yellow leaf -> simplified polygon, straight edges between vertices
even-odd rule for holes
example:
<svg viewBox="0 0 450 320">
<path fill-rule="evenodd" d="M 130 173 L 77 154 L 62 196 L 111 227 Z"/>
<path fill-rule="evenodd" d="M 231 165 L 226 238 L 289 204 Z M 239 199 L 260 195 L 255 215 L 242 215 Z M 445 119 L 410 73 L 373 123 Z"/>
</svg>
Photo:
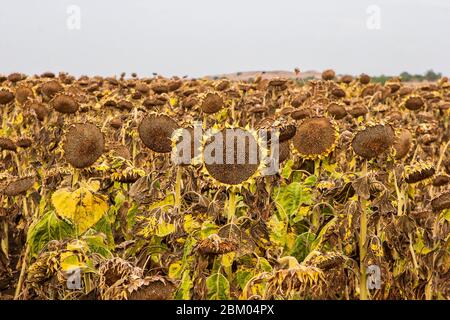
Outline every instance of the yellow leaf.
<svg viewBox="0 0 450 320">
<path fill-rule="evenodd" d="M 83 268 L 87 266 L 84 262 L 80 261 L 79 257 L 71 252 L 62 252 L 60 256 L 60 262 L 61 268 L 63 271 L 67 271 L 76 268 Z"/>
<path fill-rule="evenodd" d="M 177 262 L 170 264 L 169 269 L 168 276 L 173 279 L 177 279 L 181 277 L 182 267 L 181 263 Z"/>
<path fill-rule="evenodd" d="M 227 267 L 231 267 L 231 266 L 233 263 L 235 255 L 235 252 L 232 252 L 222 255 L 222 266 Z"/>
<path fill-rule="evenodd" d="M 174 196 L 173 194 L 169 194 L 167 197 L 160 201 L 151 204 L 148 210 L 151 211 L 158 208 L 162 210 L 166 210 L 173 206 L 174 202 Z"/>
<path fill-rule="evenodd" d="M 79 234 L 83 233 L 98 222 L 108 210 L 108 205 L 102 196 L 92 194 L 90 190 L 86 187 L 82 187 L 72 192 L 67 189 L 57 190 L 52 196 L 52 203 L 56 210 L 57 214 L 61 217 L 68 219 L 75 225 Z"/>
<path fill-rule="evenodd" d="M 200 228 L 201 226 L 201 224 L 195 220 L 191 214 L 189 214 L 184 216 L 184 230 L 188 233 L 190 233 L 195 230 Z"/>
<path fill-rule="evenodd" d="M 159 224 L 158 225 L 156 232 L 156 235 L 160 237 L 163 237 L 168 235 L 174 232 L 175 230 L 175 225 L 169 223 L 163 222 Z"/>
</svg>

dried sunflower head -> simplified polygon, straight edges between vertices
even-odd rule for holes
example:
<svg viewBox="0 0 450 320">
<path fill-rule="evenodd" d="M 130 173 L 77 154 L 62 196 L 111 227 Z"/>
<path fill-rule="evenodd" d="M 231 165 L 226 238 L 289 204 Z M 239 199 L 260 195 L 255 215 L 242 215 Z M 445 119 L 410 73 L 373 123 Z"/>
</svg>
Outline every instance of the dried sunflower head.
<svg viewBox="0 0 450 320">
<path fill-rule="evenodd" d="M 346 261 L 346 257 L 340 253 L 338 252 L 334 252 L 330 251 L 325 253 L 318 252 L 314 254 L 312 258 L 307 261 L 308 265 L 312 265 L 317 267 L 325 271 L 340 266 Z"/>
<path fill-rule="evenodd" d="M 69 94 L 59 94 L 54 97 L 50 103 L 53 108 L 57 111 L 61 113 L 68 114 L 76 113 L 78 111 L 79 107 L 78 103 L 75 98 L 75 97 Z"/>
<path fill-rule="evenodd" d="M 404 171 L 404 178 L 407 183 L 412 184 L 431 178 L 434 175 L 435 171 L 432 164 L 430 163 L 420 161 L 415 163 L 414 164 L 405 166 Z"/>
<path fill-rule="evenodd" d="M 24 86 L 20 86 L 22 87 L 17 88 L 15 93 L 15 97 L 19 104 L 24 104 L 27 100 L 33 98 L 34 96 L 34 94 L 31 88 Z"/>
<path fill-rule="evenodd" d="M 95 125 L 88 123 L 79 123 L 71 126 L 65 135 L 65 142 L 63 147 L 66 160 L 75 168 L 85 168 L 90 166 L 104 153 L 104 138 L 103 134 Z"/>
<path fill-rule="evenodd" d="M 14 100 L 14 96 L 13 92 L 12 92 L 8 89 L 4 88 L 0 88 L 0 105 L 4 105 L 9 103 L 10 102 Z"/>
<path fill-rule="evenodd" d="M 211 234 L 208 238 L 204 239 L 197 243 L 196 250 L 200 253 L 206 255 L 216 255 L 225 254 L 234 251 L 238 248 L 238 242 L 232 239 L 223 238 L 216 234 Z"/>
<path fill-rule="evenodd" d="M 14 141 L 8 138 L 2 137 L 0 137 L 0 150 L 5 150 L 16 151 L 17 146 L 15 142 L 14 144 Z"/>
<path fill-rule="evenodd" d="M 49 114 L 50 113 L 48 109 L 44 104 L 37 102 L 31 102 L 29 106 L 31 110 L 33 110 L 36 115 L 36 116 L 39 121 L 44 121 L 45 119 Z"/>
<path fill-rule="evenodd" d="M 422 97 L 418 95 L 411 95 L 405 99 L 403 103 L 404 107 L 409 110 L 414 111 L 421 109 L 424 105 L 425 103 Z"/>
<path fill-rule="evenodd" d="M 338 129 L 331 119 L 322 117 L 320 118 L 315 118 L 305 119 L 298 127 L 295 135 L 292 141 L 292 143 L 297 153 L 302 157 L 308 159 L 320 159 L 327 156 L 335 149 L 338 138 Z"/>
<path fill-rule="evenodd" d="M 434 178 L 433 183 L 432 181 L 433 186 L 438 187 L 444 186 L 450 183 L 450 176 L 445 174 L 440 174 Z"/>
<path fill-rule="evenodd" d="M 211 114 L 215 113 L 219 111 L 223 108 L 224 104 L 224 100 L 221 94 L 217 92 L 211 91 L 204 93 L 199 96 L 198 103 L 202 111 L 207 114 Z"/>
<path fill-rule="evenodd" d="M 411 132 L 407 129 L 401 129 L 398 133 L 395 138 L 395 141 L 393 147 L 395 151 L 395 156 L 396 160 L 404 158 L 408 153 L 411 147 L 412 143 L 412 136 Z"/>
<path fill-rule="evenodd" d="M 443 210 L 450 209 L 450 191 L 448 191 L 441 194 L 435 198 L 431 201 L 431 205 L 433 209 L 434 212 L 438 212 Z"/>
<path fill-rule="evenodd" d="M 59 81 L 55 80 L 50 80 L 42 85 L 40 89 L 40 91 L 44 96 L 48 98 L 52 98 L 57 94 L 63 91 L 65 89 L 64 88 L 60 83 Z"/>
<path fill-rule="evenodd" d="M 242 129 L 238 128 L 227 128 L 213 132 L 205 137 L 202 146 L 202 161 L 207 174 L 220 184 L 228 186 L 233 185 L 242 185 L 250 181 L 257 176 L 264 166 L 262 159 L 266 154 L 266 149 L 262 148 L 261 143 L 256 133 L 246 129 Z"/>
<path fill-rule="evenodd" d="M 359 76 L 359 80 L 361 84 L 366 85 L 370 83 L 371 79 L 369 75 L 363 73 Z"/>
<path fill-rule="evenodd" d="M 292 121 L 285 120 L 283 117 L 276 119 L 272 117 L 268 117 L 261 120 L 258 124 L 258 128 L 266 130 L 274 129 L 278 131 L 279 135 L 279 141 L 282 142 L 289 140 L 293 138 L 296 132 L 296 127 Z M 270 139 L 270 134 L 267 138 Z"/>
<path fill-rule="evenodd" d="M 8 196 L 16 196 L 24 193 L 31 188 L 32 188 L 35 181 L 35 178 L 32 176 L 27 176 L 12 181 L 8 183 L 6 187 L 4 188 L 3 193 Z"/>
<path fill-rule="evenodd" d="M 171 152 L 172 148 L 172 144 L 171 139 L 173 133 L 178 127 L 177 123 L 173 119 L 166 115 L 150 114 L 144 118 L 140 124 L 138 129 L 140 137 L 145 146 L 156 152 L 161 153 L 167 153 Z"/>
<path fill-rule="evenodd" d="M 334 70 L 330 69 L 323 71 L 321 76 L 323 80 L 333 80 L 335 78 L 335 74 L 336 75 Z"/>
<path fill-rule="evenodd" d="M 352 147 L 356 154 L 364 158 L 369 159 L 374 158 L 380 155 L 385 152 L 393 145 L 394 141 L 395 135 L 394 131 L 390 125 L 383 125 L 379 124 L 379 125 L 370 126 L 362 130 L 357 133 L 352 141 Z"/>
<path fill-rule="evenodd" d="M 347 114 L 344 104 L 340 103 L 333 102 L 329 104 L 327 108 L 327 113 L 333 118 L 338 120 L 344 118 Z"/>
</svg>

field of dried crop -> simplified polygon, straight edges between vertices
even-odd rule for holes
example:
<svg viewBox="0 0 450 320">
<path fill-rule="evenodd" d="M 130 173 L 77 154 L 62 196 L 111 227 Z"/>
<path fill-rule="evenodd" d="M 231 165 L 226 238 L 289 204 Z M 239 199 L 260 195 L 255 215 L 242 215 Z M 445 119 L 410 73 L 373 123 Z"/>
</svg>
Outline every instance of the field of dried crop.
<svg viewBox="0 0 450 320">
<path fill-rule="evenodd" d="M 338 77 L 333 70 L 325 70 L 320 80 L 302 81 L 280 78 L 245 81 L 221 79 L 140 78 L 134 74 L 130 77 L 74 77 L 65 73 L 28 76 L 16 73 L 0 77 L 0 299 L 306 299 L 373 300 L 396 299 L 450 299 L 450 84 L 445 77 L 434 83 L 410 85 L 394 77 L 383 85 L 373 83 L 368 75 Z M 244 133 L 213 154 L 245 159 L 224 164 L 204 161 L 208 147 L 226 130 Z M 229 147 L 240 143 L 256 143 L 259 156 L 279 149 L 279 169 L 273 174 L 263 174 L 268 165 L 265 157 L 257 156 L 257 163 L 250 163 L 250 153 Z M 188 143 L 192 152 L 185 162 L 172 161 L 186 132 L 194 138 L 194 123 L 210 133 Z M 272 133 L 263 139 L 258 133 L 268 130 Z"/>
</svg>

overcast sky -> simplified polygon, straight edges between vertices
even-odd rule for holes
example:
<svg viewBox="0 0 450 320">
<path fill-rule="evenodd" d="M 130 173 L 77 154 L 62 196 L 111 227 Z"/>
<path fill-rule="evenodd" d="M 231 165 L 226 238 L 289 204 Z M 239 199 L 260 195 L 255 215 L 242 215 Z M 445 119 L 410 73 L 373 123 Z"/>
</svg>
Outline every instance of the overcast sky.
<svg viewBox="0 0 450 320">
<path fill-rule="evenodd" d="M 136 72 L 141 76 L 149 76 L 153 71 L 167 76 L 178 75 L 199 76 L 240 71 L 267 70 L 293 70 L 296 66 L 303 70 L 333 68 L 339 73 L 397 74 L 403 71 L 422 73 L 430 69 L 450 75 L 450 0 L 316 0 L 312 1 L 290 0 L 125 0 L 5 0 L 0 2 L 0 75 L 16 71 L 29 74 L 63 70 L 76 75 L 109 75 Z"/>
</svg>

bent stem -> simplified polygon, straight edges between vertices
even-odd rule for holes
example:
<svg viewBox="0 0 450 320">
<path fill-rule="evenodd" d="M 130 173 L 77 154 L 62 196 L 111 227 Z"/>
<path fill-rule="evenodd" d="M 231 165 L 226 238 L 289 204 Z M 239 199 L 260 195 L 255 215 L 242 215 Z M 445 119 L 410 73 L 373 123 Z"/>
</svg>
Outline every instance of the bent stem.
<svg viewBox="0 0 450 320">
<path fill-rule="evenodd" d="M 359 248 L 360 278 L 360 300 L 367 300 L 368 298 L 367 292 L 366 273 L 365 260 L 367 252 L 366 251 L 367 226 L 367 200 L 361 197 L 359 198 L 361 205 L 360 225 L 359 242 Z M 365 176 L 367 175 L 367 161 L 365 159 L 363 167 L 362 175 Z"/>
</svg>

